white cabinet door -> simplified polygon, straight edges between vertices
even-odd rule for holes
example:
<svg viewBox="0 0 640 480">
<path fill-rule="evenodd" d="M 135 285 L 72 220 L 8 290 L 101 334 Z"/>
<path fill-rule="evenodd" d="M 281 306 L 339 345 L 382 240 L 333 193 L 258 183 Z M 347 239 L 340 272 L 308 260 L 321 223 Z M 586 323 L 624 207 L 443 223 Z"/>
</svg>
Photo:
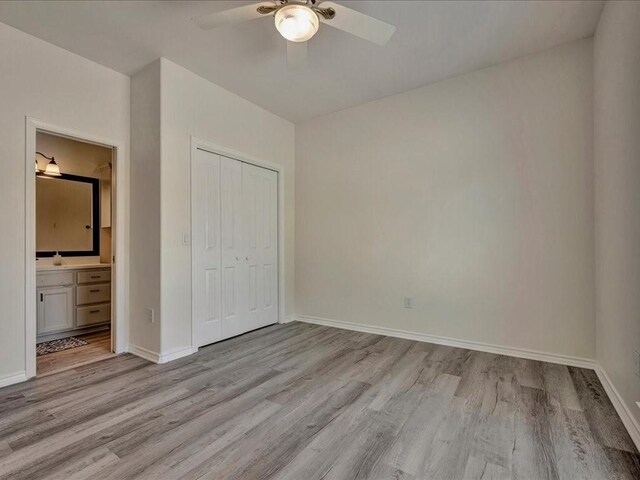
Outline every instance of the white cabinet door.
<svg viewBox="0 0 640 480">
<path fill-rule="evenodd" d="M 39 335 L 74 328 L 74 314 L 73 287 L 62 287 L 58 288 L 41 289 L 37 291 L 37 334 Z"/>
<path fill-rule="evenodd" d="M 221 298 L 222 294 L 221 273 L 221 254 L 220 205 L 221 199 L 220 156 L 197 149 L 192 169 L 193 201 L 192 209 L 193 219 L 192 239 L 193 251 L 193 312 L 196 346 L 206 345 L 222 339 L 222 313 Z"/>
<path fill-rule="evenodd" d="M 244 284 L 247 306 L 246 310 L 248 329 L 254 329 L 276 323 L 278 318 L 277 303 L 278 282 L 277 213 L 277 172 L 244 163 L 242 167 L 243 171 L 243 191 L 245 256 L 244 254 L 245 267 L 243 273 Z"/>
</svg>

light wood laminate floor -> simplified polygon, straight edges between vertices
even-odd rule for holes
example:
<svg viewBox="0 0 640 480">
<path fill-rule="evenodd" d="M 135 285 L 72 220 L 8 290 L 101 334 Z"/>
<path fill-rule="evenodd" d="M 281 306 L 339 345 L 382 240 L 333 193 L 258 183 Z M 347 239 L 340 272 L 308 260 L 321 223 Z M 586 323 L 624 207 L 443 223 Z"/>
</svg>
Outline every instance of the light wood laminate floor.
<svg viewBox="0 0 640 480">
<path fill-rule="evenodd" d="M 0 390 L 0 478 L 25 479 L 257 479 L 324 480 L 367 479 L 640 479 L 639 455 L 593 371 L 301 323 L 273 326 L 201 349 L 197 354 L 163 365 L 152 364 L 128 354 Z"/>
<path fill-rule="evenodd" d="M 48 375 L 90 363 L 106 359 L 114 356 L 111 350 L 111 339 L 110 330 L 83 335 L 76 335 L 76 337 L 86 341 L 87 345 L 39 356 L 36 359 L 36 369 L 38 377 Z"/>
</svg>

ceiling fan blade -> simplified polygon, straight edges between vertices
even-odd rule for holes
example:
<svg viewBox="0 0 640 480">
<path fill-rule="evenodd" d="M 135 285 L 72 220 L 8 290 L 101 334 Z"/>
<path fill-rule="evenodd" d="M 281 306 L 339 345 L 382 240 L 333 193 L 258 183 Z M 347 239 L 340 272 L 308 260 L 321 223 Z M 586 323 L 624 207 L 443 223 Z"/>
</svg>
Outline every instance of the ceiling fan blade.
<svg viewBox="0 0 640 480">
<path fill-rule="evenodd" d="M 307 65 L 308 61 L 307 50 L 307 42 L 295 42 L 287 41 L 287 67 L 292 70 L 301 68 Z"/>
<path fill-rule="evenodd" d="M 206 30 L 215 28 L 224 25 L 228 25 L 235 24 L 254 19 L 265 17 L 269 10 L 276 7 L 273 2 L 259 2 L 261 3 L 252 4 L 226 10 L 209 14 L 194 18 L 193 20 L 201 29 Z M 257 10 L 261 7 L 265 7 L 262 13 Z"/>
<path fill-rule="evenodd" d="M 330 1 L 324 1 L 316 8 L 323 9 L 332 8 L 335 12 L 335 16 L 330 19 L 324 18 L 323 15 L 319 15 L 320 21 L 328 25 L 379 45 L 383 45 L 387 43 L 396 30 L 395 26 Z"/>
</svg>

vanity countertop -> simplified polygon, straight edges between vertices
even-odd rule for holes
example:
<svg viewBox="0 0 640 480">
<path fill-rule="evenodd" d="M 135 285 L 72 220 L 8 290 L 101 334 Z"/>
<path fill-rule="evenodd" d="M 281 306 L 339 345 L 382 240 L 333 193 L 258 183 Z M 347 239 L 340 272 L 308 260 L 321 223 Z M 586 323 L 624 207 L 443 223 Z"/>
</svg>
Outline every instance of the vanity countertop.
<svg viewBox="0 0 640 480">
<path fill-rule="evenodd" d="M 112 266 L 110 264 L 102 263 L 89 263 L 85 264 L 72 264 L 54 265 L 50 264 L 36 265 L 36 272 L 48 271 L 71 270 L 87 269 L 96 268 L 107 268 Z"/>
</svg>

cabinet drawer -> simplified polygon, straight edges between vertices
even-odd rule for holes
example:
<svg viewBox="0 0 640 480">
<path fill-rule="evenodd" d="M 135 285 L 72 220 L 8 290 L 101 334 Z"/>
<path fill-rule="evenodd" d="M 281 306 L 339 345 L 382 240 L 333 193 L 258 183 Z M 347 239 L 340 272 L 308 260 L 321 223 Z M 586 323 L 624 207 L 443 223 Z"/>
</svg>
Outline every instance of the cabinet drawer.
<svg viewBox="0 0 640 480">
<path fill-rule="evenodd" d="M 101 283 L 110 282 L 111 278 L 111 270 L 101 270 L 99 271 L 82 271 L 77 273 L 77 284 Z"/>
<path fill-rule="evenodd" d="M 76 305 L 80 306 L 89 304 L 110 302 L 111 296 L 111 288 L 110 284 L 103 284 L 99 285 L 76 286 Z"/>
<path fill-rule="evenodd" d="M 81 307 L 77 307 L 76 312 L 76 323 L 77 327 L 109 322 L 110 320 L 111 311 L 110 304 L 103 304 L 105 305 L 100 305 Z"/>
<path fill-rule="evenodd" d="M 64 271 L 62 272 L 39 272 L 36 276 L 36 287 L 42 287 L 72 285 L 74 282 L 73 272 Z"/>
</svg>

